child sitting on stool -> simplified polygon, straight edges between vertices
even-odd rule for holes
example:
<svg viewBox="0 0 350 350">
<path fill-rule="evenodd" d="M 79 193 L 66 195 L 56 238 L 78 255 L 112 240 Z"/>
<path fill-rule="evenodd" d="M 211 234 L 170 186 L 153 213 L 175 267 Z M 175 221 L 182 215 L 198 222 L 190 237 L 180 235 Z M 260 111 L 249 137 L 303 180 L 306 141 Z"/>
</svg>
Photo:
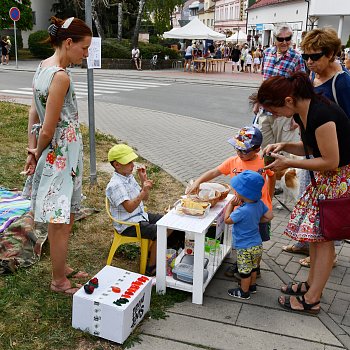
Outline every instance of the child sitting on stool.
<svg viewBox="0 0 350 350">
<path fill-rule="evenodd" d="M 271 221 L 273 217 L 272 211 L 261 201 L 262 193 L 262 189 L 264 185 L 264 179 L 258 172 L 246 170 L 231 179 L 230 184 L 237 194 L 230 202 L 227 207 L 225 214 L 225 224 L 234 224 L 232 233 L 236 248 L 238 271 L 241 277 L 240 287 L 228 290 L 229 295 L 236 298 L 246 299 L 250 299 L 250 293 L 256 293 L 256 284 L 257 268 L 262 256 L 263 249 L 261 236 L 259 232 L 259 223 Z"/>
</svg>

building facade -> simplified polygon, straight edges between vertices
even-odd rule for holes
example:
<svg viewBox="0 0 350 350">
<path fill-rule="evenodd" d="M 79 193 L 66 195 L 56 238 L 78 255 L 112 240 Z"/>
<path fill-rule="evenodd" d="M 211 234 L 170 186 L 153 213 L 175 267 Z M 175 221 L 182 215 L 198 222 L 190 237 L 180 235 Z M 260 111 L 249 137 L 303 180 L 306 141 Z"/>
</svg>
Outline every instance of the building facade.
<svg viewBox="0 0 350 350">
<path fill-rule="evenodd" d="M 212 0 L 205 0 L 203 1 L 204 5 L 203 7 L 198 13 L 198 18 L 207 26 L 214 30 L 215 14 L 215 2 Z"/>
<path fill-rule="evenodd" d="M 53 0 L 31 0 L 31 4 L 33 15 L 33 29 L 30 31 L 22 31 L 23 47 L 28 49 L 28 39 L 30 34 L 36 31 L 41 30 L 46 30 L 50 23 L 50 18 L 53 14 L 51 11 L 52 5 L 57 1 Z"/>
<path fill-rule="evenodd" d="M 293 31 L 293 41 L 298 46 L 301 41 L 301 35 L 303 31 L 307 31 L 317 27 L 322 27 L 329 26 L 337 30 L 343 44 L 346 44 L 350 33 L 350 0 L 339 0 L 332 2 L 331 7 L 328 0 L 257 0 L 255 4 L 251 5 L 247 10 L 247 30 L 252 38 L 252 43 L 255 47 L 258 44 L 269 46 L 273 44 L 273 31 L 276 24 L 283 23 L 288 23 L 291 27 Z"/>
<path fill-rule="evenodd" d="M 246 32 L 246 17 L 247 15 L 246 10 L 248 6 L 248 0 L 215 0 L 215 16 L 214 20 L 215 24 L 214 26 L 214 30 L 229 35 L 237 31 L 241 31 Z"/>
</svg>

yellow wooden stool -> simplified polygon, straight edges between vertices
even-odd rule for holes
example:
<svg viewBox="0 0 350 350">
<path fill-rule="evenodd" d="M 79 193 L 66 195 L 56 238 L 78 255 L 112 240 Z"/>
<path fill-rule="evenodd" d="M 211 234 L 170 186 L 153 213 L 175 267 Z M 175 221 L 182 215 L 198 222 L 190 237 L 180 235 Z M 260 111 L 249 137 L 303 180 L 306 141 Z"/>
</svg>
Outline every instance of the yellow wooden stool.
<svg viewBox="0 0 350 350">
<path fill-rule="evenodd" d="M 118 220 L 112 217 L 110 210 L 110 204 L 107 196 L 105 200 L 106 204 L 106 210 L 108 215 L 112 221 L 124 225 L 135 226 L 136 230 L 137 237 L 130 237 L 121 235 L 113 225 L 114 231 L 114 237 L 107 261 L 107 265 L 111 265 L 114 255 L 119 246 L 129 243 L 140 243 L 140 274 L 145 274 L 146 269 L 149 246 L 151 242 L 149 239 L 145 239 L 141 238 L 140 226 L 139 223 L 130 222 L 126 222 Z"/>
</svg>

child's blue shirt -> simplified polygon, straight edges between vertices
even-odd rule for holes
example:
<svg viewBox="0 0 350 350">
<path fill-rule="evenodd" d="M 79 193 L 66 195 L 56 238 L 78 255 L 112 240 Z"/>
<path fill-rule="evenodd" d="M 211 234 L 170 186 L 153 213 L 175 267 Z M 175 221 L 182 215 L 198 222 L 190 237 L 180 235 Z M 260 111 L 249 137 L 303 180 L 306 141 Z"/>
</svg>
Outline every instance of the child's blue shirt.
<svg viewBox="0 0 350 350">
<path fill-rule="evenodd" d="M 230 217 L 234 223 L 233 233 L 235 240 L 235 247 L 238 249 L 245 249 L 262 244 L 261 236 L 259 232 L 259 223 L 262 216 L 268 211 L 268 207 L 260 200 L 253 203 L 245 203 L 240 206 L 231 213 Z"/>
</svg>

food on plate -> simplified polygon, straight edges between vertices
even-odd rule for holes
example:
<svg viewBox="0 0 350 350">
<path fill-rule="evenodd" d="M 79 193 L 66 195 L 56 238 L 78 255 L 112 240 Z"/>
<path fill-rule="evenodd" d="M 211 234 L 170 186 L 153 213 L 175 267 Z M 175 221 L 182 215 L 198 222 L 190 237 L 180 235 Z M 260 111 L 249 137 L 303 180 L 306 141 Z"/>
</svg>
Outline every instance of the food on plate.
<svg viewBox="0 0 350 350">
<path fill-rule="evenodd" d="M 189 198 L 183 198 L 185 199 L 181 199 L 180 206 L 181 207 L 177 210 L 188 215 L 199 216 L 204 214 L 206 209 L 209 205 L 209 203 L 207 202 L 198 202 L 194 201 Z"/>
</svg>

